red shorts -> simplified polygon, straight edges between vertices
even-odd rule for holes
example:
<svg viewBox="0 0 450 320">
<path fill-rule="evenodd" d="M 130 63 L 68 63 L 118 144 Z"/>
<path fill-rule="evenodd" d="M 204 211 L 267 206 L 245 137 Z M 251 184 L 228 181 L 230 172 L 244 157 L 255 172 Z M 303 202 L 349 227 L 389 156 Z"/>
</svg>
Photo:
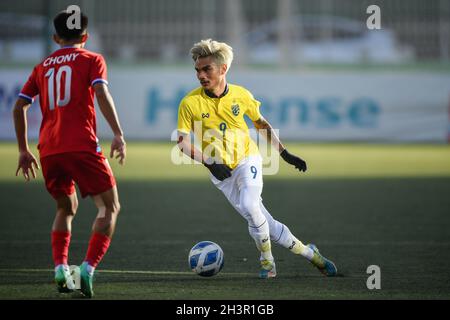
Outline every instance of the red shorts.
<svg viewBox="0 0 450 320">
<path fill-rule="evenodd" d="M 75 182 L 78 186 L 83 198 L 89 195 L 96 195 L 104 192 L 115 186 L 116 182 L 107 159 L 101 154 L 96 154 L 85 152 L 71 152 L 47 156 L 40 159 L 43 174 L 48 192 L 56 199 L 64 195 L 69 195 L 75 192 Z"/>
</svg>

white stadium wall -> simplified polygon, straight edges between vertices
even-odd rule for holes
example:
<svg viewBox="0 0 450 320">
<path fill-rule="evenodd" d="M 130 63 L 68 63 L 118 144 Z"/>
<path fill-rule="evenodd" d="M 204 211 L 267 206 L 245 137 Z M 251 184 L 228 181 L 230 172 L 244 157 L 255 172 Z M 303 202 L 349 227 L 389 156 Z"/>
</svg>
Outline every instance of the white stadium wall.
<svg viewBox="0 0 450 320">
<path fill-rule="evenodd" d="M 229 82 L 246 86 L 262 104 L 261 112 L 279 130 L 282 138 L 291 140 L 308 141 L 369 141 L 392 142 L 448 142 L 449 132 L 450 75 L 435 73 L 423 73 L 405 72 L 401 74 L 385 72 L 310 73 L 259 71 L 243 71 L 231 69 Z M 150 68 L 127 68 L 111 66 L 109 72 L 110 88 L 115 101 L 127 139 L 147 139 L 170 140 L 171 133 L 176 127 L 178 103 L 185 94 L 197 86 L 194 70 L 188 69 L 170 70 Z M 18 92 L 28 76 L 30 69 L 7 69 L 0 71 L 0 139 L 14 139 L 15 135 L 12 123 L 11 110 Z M 40 118 L 39 106 L 37 100 L 29 111 L 29 136 L 35 139 L 38 135 Z M 98 135 L 102 138 L 112 137 L 110 131 L 103 118 L 98 115 Z"/>
</svg>

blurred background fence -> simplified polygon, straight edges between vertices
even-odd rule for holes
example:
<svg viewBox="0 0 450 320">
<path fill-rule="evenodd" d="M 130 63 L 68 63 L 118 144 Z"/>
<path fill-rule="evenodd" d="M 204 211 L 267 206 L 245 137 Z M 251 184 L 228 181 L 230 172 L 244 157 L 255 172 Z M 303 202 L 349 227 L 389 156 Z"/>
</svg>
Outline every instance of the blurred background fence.
<svg viewBox="0 0 450 320">
<path fill-rule="evenodd" d="M 238 51 L 237 62 L 241 64 L 276 64 L 280 65 L 310 63 L 375 63 L 448 62 L 450 49 L 450 0 L 369 0 L 226 0 L 166 0 L 162 1 L 134 0 L 125 1 L 117 0 L 22 0 L 10 1 L 0 1 L 0 55 L 2 62 L 35 60 L 37 56 L 42 57 L 52 49 L 48 35 L 53 31 L 49 22 L 56 12 L 72 4 L 78 4 L 90 17 L 91 46 L 104 53 L 107 57 L 123 61 L 141 61 L 177 63 L 189 59 L 187 53 L 192 44 L 202 38 L 210 37 L 230 42 Z M 373 3 L 381 7 L 382 29 L 375 32 L 368 30 L 365 23 L 368 16 L 365 9 Z"/>
<path fill-rule="evenodd" d="M 0 139 L 14 139 L 11 110 L 18 93 L 29 75 L 32 66 L 58 47 L 50 40 L 53 33 L 52 20 L 56 13 L 75 3 L 89 16 L 89 40 L 86 48 L 103 54 L 108 61 L 110 86 L 128 138 L 168 140 L 176 127 L 178 105 L 183 96 L 198 85 L 188 51 L 199 39 L 212 38 L 230 43 L 235 50 L 235 60 L 228 78 L 231 82 L 245 86 L 262 102 L 261 111 L 280 132 L 282 138 L 304 141 L 420 142 L 447 143 L 450 137 L 450 0 L 444 0 L 235 0 L 127 0 L 1 0 L 0 5 Z M 374 3 L 381 9 L 381 30 L 369 30 L 366 24 L 369 14 L 366 9 Z M 29 135 L 35 139 L 39 133 L 40 113 L 37 105 L 29 110 Z M 110 137 L 110 130 L 103 119 L 99 116 L 98 131 L 100 137 Z"/>
</svg>

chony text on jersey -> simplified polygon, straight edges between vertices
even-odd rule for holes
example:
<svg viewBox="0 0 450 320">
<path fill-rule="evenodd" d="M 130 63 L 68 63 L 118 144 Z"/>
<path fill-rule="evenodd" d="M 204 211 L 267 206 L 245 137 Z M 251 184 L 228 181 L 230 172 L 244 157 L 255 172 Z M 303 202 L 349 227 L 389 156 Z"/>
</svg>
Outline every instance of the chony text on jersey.
<svg viewBox="0 0 450 320">
<path fill-rule="evenodd" d="M 50 65 L 59 64 L 70 62 L 75 60 L 79 54 L 80 53 L 69 53 L 71 54 L 60 55 L 60 56 L 49 57 L 43 61 L 43 66 L 46 67 Z"/>
</svg>

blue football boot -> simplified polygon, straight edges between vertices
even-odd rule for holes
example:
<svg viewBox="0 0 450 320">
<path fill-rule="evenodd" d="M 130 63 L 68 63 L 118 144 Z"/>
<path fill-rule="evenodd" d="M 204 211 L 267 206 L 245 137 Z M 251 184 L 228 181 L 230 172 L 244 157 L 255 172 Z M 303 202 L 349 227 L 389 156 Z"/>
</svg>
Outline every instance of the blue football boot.
<svg viewBox="0 0 450 320">
<path fill-rule="evenodd" d="M 314 255 L 311 261 L 310 261 L 314 266 L 318 268 L 321 273 L 329 277 L 332 277 L 337 275 L 337 268 L 334 263 L 330 260 L 321 255 L 317 247 L 313 244 L 308 244 L 307 247 L 308 247 L 314 251 Z"/>
</svg>

